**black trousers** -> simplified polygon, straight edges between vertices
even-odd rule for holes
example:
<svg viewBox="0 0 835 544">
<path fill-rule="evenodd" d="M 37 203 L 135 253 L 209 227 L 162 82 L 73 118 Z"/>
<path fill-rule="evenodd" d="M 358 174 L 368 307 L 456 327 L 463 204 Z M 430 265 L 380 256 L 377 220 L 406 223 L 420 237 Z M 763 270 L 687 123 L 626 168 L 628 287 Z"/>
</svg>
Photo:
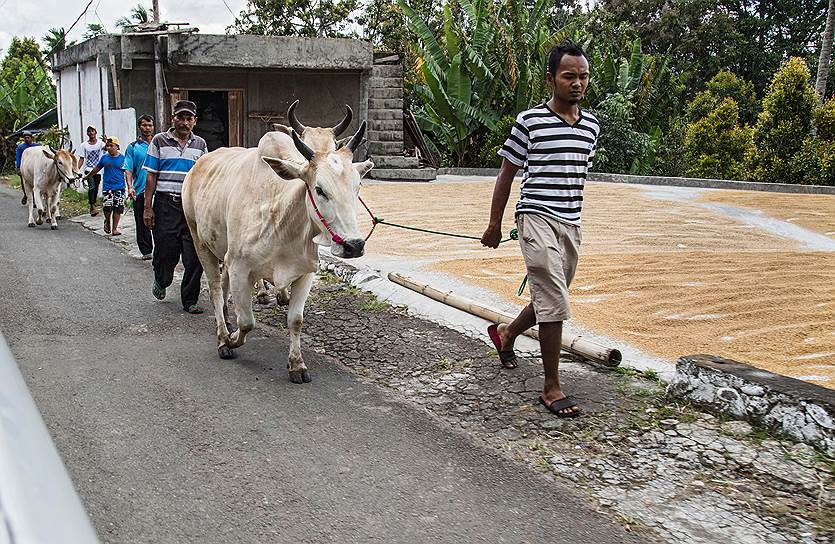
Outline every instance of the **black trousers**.
<svg viewBox="0 0 835 544">
<path fill-rule="evenodd" d="M 101 180 L 101 174 L 97 174 L 88 179 L 88 202 L 90 206 L 95 205 Z"/>
<path fill-rule="evenodd" d="M 166 193 L 158 193 L 154 196 L 153 207 L 155 214 L 155 224 L 153 230 L 154 249 L 153 256 L 154 277 L 158 285 L 165 288 L 171 285 L 175 268 L 181 257 L 185 271 L 181 286 L 181 299 L 183 308 L 187 309 L 198 301 L 203 270 L 195 250 L 193 240 L 186 221 L 179 196 L 174 198 Z"/>
<path fill-rule="evenodd" d="M 144 192 L 136 196 L 133 207 L 134 218 L 136 223 L 136 237 L 139 249 L 142 255 L 146 255 L 151 254 L 153 247 L 152 233 L 150 229 L 145 226 L 143 217 L 145 204 L 145 194 Z"/>
</svg>

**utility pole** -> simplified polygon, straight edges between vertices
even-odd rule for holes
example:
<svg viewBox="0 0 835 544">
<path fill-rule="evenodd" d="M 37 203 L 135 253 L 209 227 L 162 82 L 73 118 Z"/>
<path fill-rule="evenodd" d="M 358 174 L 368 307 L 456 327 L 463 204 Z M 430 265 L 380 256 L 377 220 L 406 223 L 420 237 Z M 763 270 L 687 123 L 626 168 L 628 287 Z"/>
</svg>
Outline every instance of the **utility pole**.
<svg viewBox="0 0 835 544">
<path fill-rule="evenodd" d="M 160 41 L 162 37 L 158 35 L 154 37 L 154 60 L 155 82 L 155 100 L 156 124 L 159 130 L 163 130 L 167 124 L 164 115 L 165 110 L 164 106 L 165 102 L 163 75 Z M 159 23 L 160 19 L 159 0 L 153 0 L 152 6 L 154 23 Z"/>
</svg>

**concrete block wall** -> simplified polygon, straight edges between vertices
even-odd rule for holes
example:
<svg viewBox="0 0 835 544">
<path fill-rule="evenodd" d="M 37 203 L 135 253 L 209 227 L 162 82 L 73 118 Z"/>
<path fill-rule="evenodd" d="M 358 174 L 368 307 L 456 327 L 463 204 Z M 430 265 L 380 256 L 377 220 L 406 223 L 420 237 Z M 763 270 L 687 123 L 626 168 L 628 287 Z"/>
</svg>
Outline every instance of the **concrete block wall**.
<svg viewBox="0 0 835 544">
<path fill-rule="evenodd" d="M 417 157 L 404 157 L 403 116 L 403 65 L 387 65 L 381 64 L 373 66 L 369 84 L 368 119 L 369 126 L 367 135 L 369 156 L 376 164 L 369 176 L 378 179 L 413 181 L 428 181 L 436 178 L 435 169 L 420 169 Z"/>
<path fill-rule="evenodd" d="M 667 390 L 668 394 L 685 399 L 699 406 L 720 412 L 764 427 L 776 433 L 817 448 L 831 456 L 835 456 L 835 391 L 752 367 L 746 364 L 710 355 L 693 355 L 679 358 L 676 365 L 677 373 Z"/>
</svg>

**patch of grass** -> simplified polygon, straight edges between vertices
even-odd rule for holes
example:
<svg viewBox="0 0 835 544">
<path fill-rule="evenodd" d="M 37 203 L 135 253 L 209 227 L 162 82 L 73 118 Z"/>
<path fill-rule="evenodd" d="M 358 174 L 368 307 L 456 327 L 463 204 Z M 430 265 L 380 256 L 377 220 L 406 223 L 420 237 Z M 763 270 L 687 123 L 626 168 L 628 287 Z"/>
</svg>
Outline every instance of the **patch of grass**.
<svg viewBox="0 0 835 544">
<path fill-rule="evenodd" d="M 341 279 L 333 273 L 325 271 L 320 271 L 316 276 L 318 281 L 323 284 L 328 285 L 336 285 L 342 283 Z"/>
<path fill-rule="evenodd" d="M 431 367 L 431 370 L 442 372 L 451 372 L 455 370 L 463 371 L 471 366 L 472 360 L 468 359 L 460 360 L 456 360 L 446 357 L 438 359 Z"/>
<path fill-rule="evenodd" d="M 619 366 L 614 368 L 614 373 L 623 376 L 640 378 L 657 383 L 661 383 L 662 381 L 656 370 L 652 369 L 646 369 L 642 371 L 633 368 Z"/>
<path fill-rule="evenodd" d="M 8 174 L 1 177 L 2 181 L 9 186 L 18 190 L 21 186 L 21 181 L 20 177 L 16 174 Z"/>
<path fill-rule="evenodd" d="M 71 218 L 88 212 L 89 208 L 86 192 L 80 193 L 71 188 L 67 188 L 62 191 L 60 206 L 61 214 L 63 218 Z M 0 177 L 0 181 L 13 189 L 20 190 L 21 184 L 21 178 L 16 174 L 9 174 Z M 24 219 L 27 210 L 24 210 Z M 128 211 L 126 209 L 126 213 L 133 213 Z"/>
<path fill-rule="evenodd" d="M 360 310 L 373 311 L 385 311 L 392 308 L 390 304 L 385 301 L 380 300 L 372 296 L 365 296 L 363 300 L 359 300 L 355 303 L 355 307 Z"/>
</svg>

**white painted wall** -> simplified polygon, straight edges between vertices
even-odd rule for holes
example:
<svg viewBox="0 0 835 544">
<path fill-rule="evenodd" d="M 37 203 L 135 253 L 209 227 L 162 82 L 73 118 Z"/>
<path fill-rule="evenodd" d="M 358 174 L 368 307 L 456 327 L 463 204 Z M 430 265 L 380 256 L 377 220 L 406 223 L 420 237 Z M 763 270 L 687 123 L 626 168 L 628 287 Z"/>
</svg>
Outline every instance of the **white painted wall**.
<svg viewBox="0 0 835 544">
<path fill-rule="evenodd" d="M 60 85 L 59 100 L 60 121 L 68 128 L 73 148 L 77 148 L 86 138 L 86 127 L 91 124 L 98 129 L 99 135 L 117 136 L 123 149 L 136 138 L 136 111 L 132 108 L 113 110 L 109 109 L 108 90 L 110 83 L 109 69 L 106 65 L 98 66 L 95 60 L 76 65 L 67 67 L 60 71 L 59 81 Z M 81 83 L 79 95 L 79 79 Z"/>
</svg>

